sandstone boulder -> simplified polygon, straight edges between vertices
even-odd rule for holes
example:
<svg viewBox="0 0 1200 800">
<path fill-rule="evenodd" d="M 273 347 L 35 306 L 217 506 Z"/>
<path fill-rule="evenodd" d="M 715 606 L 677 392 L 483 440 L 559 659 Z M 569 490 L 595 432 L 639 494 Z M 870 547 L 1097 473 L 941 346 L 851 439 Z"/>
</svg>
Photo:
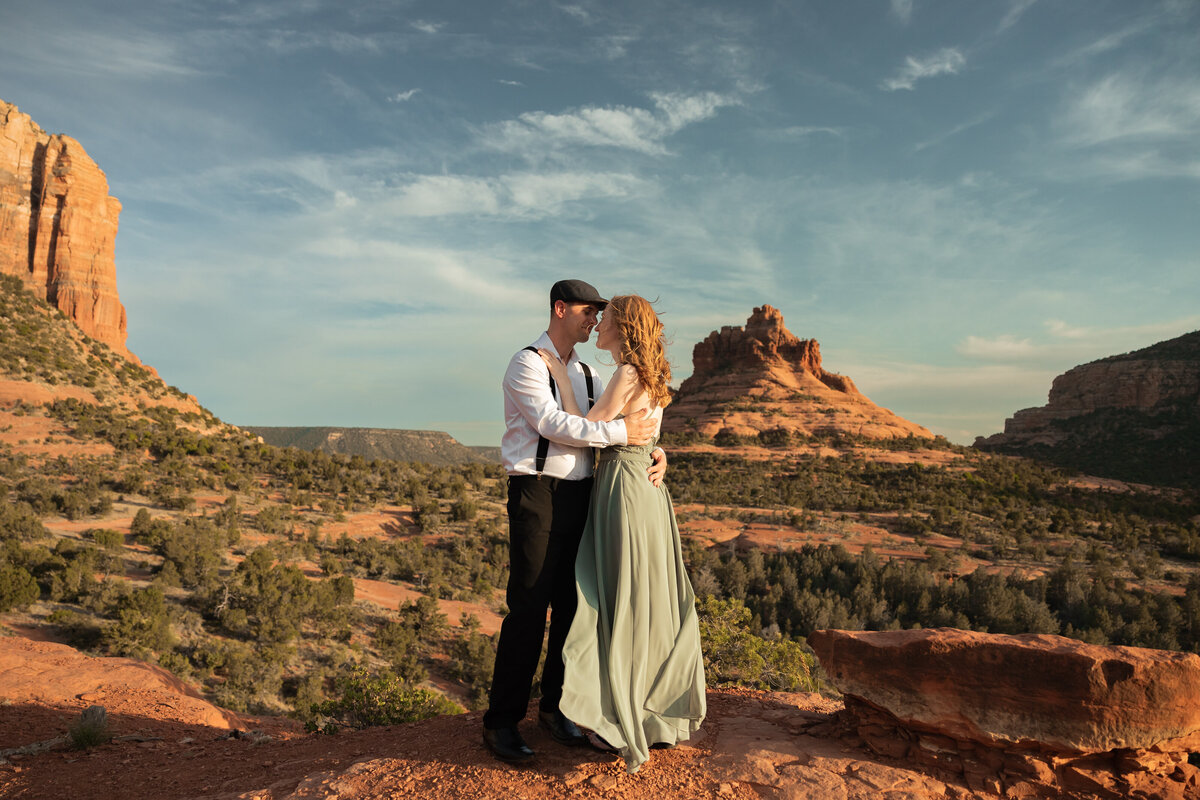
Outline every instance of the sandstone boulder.
<svg viewBox="0 0 1200 800">
<path fill-rule="evenodd" d="M 1051 635 L 997 635 L 951 629 L 926 629 L 882 632 L 816 631 L 808 639 L 830 679 L 845 694 L 887 712 L 906 726 L 990 745 L 1031 747 L 1075 755 L 1120 750 L 1183 752 L 1200 747 L 1200 655 L 1129 647 L 1099 646 Z"/>
</svg>

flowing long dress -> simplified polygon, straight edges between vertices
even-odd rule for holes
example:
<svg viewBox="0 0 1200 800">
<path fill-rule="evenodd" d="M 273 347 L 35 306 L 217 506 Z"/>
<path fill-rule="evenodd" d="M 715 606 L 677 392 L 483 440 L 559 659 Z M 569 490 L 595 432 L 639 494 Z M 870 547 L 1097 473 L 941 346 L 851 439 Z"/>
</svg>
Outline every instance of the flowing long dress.
<svg viewBox="0 0 1200 800">
<path fill-rule="evenodd" d="M 666 486 L 654 487 L 645 476 L 654 444 L 609 447 L 599 452 L 589 516 L 576 559 L 577 609 L 563 651 L 566 672 L 560 709 L 568 718 L 593 731 L 619 749 L 631 774 L 648 759 L 651 744 L 671 745 L 688 739 L 699 727 L 706 714 L 705 680 L 694 594 L 686 573 L 675 515 Z"/>
</svg>

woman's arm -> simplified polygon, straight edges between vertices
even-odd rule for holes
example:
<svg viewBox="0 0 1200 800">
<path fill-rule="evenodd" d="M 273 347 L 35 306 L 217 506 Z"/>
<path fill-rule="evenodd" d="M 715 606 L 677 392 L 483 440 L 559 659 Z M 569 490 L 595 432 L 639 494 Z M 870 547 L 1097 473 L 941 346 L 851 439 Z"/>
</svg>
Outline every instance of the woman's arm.
<svg viewBox="0 0 1200 800">
<path fill-rule="evenodd" d="M 552 353 L 545 349 L 539 349 L 538 354 L 546 364 L 559 394 L 563 411 L 574 416 L 584 416 L 580 409 L 574 396 L 573 390 L 565 364 Z"/>
<path fill-rule="evenodd" d="M 605 389 L 601 396 L 585 418 L 590 421 L 609 421 L 621 414 L 641 386 L 635 369 L 631 365 L 623 364 L 618 367 L 611 382 Z"/>
<path fill-rule="evenodd" d="M 565 364 L 548 351 L 540 348 L 539 354 L 548 366 L 560 394 L 563 411 L 576 416 L 583 416 L 590 421 L 610 421 L 621 413 L 635 394 L 640 385 L 635 368 L 628 365 L 619 366 L 612 380 L 590 411 L 585 416 L 577 403 Z"/>
</svg>

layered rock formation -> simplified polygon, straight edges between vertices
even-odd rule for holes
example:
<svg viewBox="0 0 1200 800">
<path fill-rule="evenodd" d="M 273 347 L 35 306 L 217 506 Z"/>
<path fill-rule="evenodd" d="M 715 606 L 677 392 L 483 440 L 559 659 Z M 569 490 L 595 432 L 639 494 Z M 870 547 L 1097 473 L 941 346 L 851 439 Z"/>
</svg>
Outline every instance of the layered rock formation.
<svg viewBox="0 0 1200 800">
<path fill-rule="evenodd" d="M 976 448 L 1042 458 L 1101 476 L 1180 486 L 1200 486 L 1200 460 L 1194 456 L 1200 441 L 1200 330 L 1141 350 L 1077 366 L 1054 379 L 1046 406 L 1018 411 L 1006 421 L 1004 433 L 977 439 Z"/>
<path fill-rule="evenodd" d="M 26 286 L 65 313 L 88 335 L 105 343 L 124 356 L 131 357 L 125 346 L 127 333 L 125 309 L 118 299 L 114 255 L 120 203 L 110 195 L 105 175 L 77 141 L 66 135 L 49 135 L 14 105 L 0 101 L 0 272 L 19 276 Z"/>
<path fill-rule="evenodd" d="M 265 443 L 282 447 L 292 446 L 307 450 L 361 456 L 368 459 L 388 459 L 426 463 L 443 466 L 471 463 L 497 463 L 482 454 L 461 444 L 447 433 L 438 431 L 389 429 L 322 427 L 276 427 L 242 426 L 242 429 L 261 437 Z"/>
<path fill-rule="evenodd" d="M 850 378 L 824 370 L 817 340 L 801 340 L 786 329 L 781 312 L 768 304 L 755 309 L 744 327 L 724 326 L 693 347 L 693 375 L 683 382 L 664 421 L 664 430 L 677 433 L 693 432 L 712 437 L 724 429 L 738 435 L 753 435 L 765 431 L 780 430 L 803 435 L 851 434 L 877 439 L 913 436 L 933 438 L 928 430 L 872 403 L 859 392 Z"/>
<path fill-rule="evenodd" d="M 1188 763 L 1188 754 L 1200 747 L 1200 655 L 1126 647 L 1103 647 L 1050 635 L 1000 635 L 948 629 L 879 632 L 816 631 L 808 639 L 829 678 L 846 696 L 846 716 L 867 744 L 881 754 L 917 761 L 936 771 L 964 776 L 971 788 L 1011 796 L 1059 796 L 1067 791 L 1101 797 L 1193 797 L 1200 788 L 1200 770 Z"/>
</svg>

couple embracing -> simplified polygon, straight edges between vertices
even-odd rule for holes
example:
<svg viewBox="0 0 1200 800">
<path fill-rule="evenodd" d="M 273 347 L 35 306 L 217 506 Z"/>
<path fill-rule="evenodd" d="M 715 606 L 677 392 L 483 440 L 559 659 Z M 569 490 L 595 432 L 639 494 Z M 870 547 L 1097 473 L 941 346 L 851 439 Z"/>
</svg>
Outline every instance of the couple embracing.
<svg viewBox="0 0 1200 800">
<path fill-rule="evenodd" d="M 549 639 L 542 673 L 539 722 L 556 742 L 572 747 L 591 744 L 578 725 L 592 730 L 602 744 L 620 752 L 632 773 L 648 759 L 650 747 L 670 747 L 696 731 L 706 713 L 703 665 L 693 592 L 687 577 L 671 501 L 663 482 L 666 456 L 656 445 L 669 392 L 670 368 L 665 356 L 663 328 L 649 302 L 633 294 L 604 300 L 593 286 L 580 280 L 562 280 L 550 289 L 550 324 L 540 339 L 512 357 L 504 379 L 506 429 L 501 455 L 509 477 L 510 571 L 507 593 L 509 611 L 501 627 L 489 706 L 484 718 L 484 742 L 501 761 L 522 762 L 535 756 L 519 734 L 518 723 L 525 717 L 550 610 Z M 610 352 L 618 367 L 608 388 L 575 351 L 596 328 L 598 348 Z"/>
</svg>

